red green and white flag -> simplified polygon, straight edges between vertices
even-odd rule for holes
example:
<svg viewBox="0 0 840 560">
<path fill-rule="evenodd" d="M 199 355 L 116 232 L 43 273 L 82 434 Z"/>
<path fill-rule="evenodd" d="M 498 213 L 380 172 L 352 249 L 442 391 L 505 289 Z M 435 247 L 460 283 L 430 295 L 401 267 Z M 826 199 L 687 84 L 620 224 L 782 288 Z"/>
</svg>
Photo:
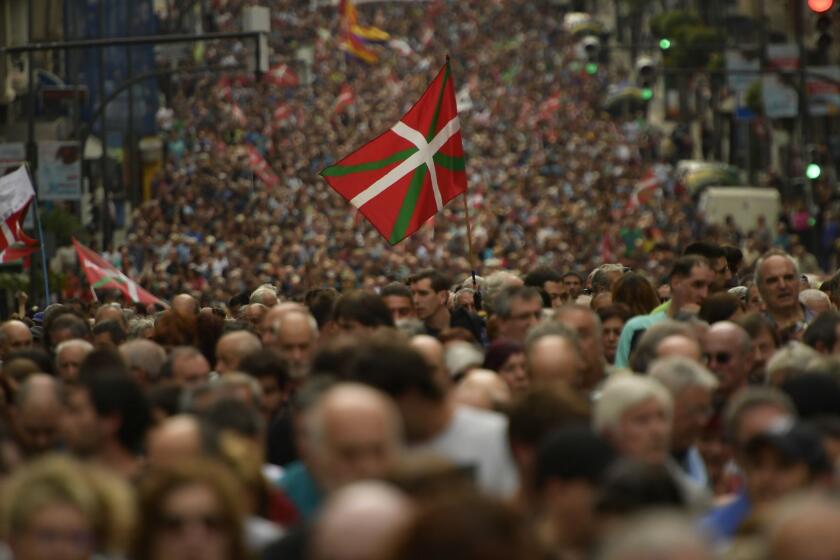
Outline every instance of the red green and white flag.
<svg viewBox="0 0 840 560">
<path fill-rule="evenodd" d="M 97 253 L 73 239 L 73 243 L 81 266 L 90 285 L 92 290 L 105 287 L 117 289 L 128 299 L 134 303 L 151 304 L 158 303 L 166 305 L 162 301 L 141 287 L 134 281 L 116 268 Z"/>
<path fill-rule="evenodd" d="M 335 164 L 321 171 L 321 175 L 331 187 L 358 209 L 389 243 L 395 244 L 414 233 L 425 222 L 440 211 L 452 199 L 466 191 L 467 186 L 464 155 L 454 88 L 449 62 L 447 62 L 416 104 L 390 129 Z"/>
</svg>

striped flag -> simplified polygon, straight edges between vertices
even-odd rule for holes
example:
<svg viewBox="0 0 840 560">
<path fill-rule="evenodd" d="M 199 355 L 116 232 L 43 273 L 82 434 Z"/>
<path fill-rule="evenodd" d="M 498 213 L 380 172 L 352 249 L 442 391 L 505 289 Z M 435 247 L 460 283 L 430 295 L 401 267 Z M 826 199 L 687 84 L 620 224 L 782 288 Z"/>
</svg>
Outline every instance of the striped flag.
<svg viewBox="0 0 840 560">
<path fill-rule="evenodd" d="M 159 303 L 164 304 L 161 300 L 142 288 L 133 280 L 117 269 L 97 253 L 73 239 L 73 243 L 81 266 L 90 285 L 92 291 L 99 288 L 113 288 L 119 290 L 126 298 L 134 303 L 151 304 Z"/>
<path fill-rule="evenodd" d="M 37 246 L 38 242 L 25 234 L 21 225 L 24 217 L 35 195 L 35 192 L 25 166 L 21 166 L 15 171 L 0 178 L 0 233 L 0 250 L 16 244 L 22 244 L 26 246 Z"/>
<path fill-rule="evenodd" d="M 450 200 L 467 190 L 464 155 L 452 76 L 448 61 L 416 104 L 395 125 L 375 139 L 321 172 L 328 184 L 362 213 L 389 243 L 394 244 L 409 236 L 445 206 Z"/>
</svg>

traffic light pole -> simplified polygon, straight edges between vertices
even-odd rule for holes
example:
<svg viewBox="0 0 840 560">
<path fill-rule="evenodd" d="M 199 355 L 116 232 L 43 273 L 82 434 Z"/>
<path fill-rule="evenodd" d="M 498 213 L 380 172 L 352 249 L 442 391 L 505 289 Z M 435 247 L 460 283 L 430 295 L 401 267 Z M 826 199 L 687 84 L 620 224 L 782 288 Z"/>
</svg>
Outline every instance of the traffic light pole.
<svg viewBox="0 0 840 560">
<path fill-rule="evenodd" d="M 798 79 L 799 87 L 799 105 L 798 118 L 801 140 L 800 145 L 806 146 L 810 141 L 809 102 L 808 102 L 806 62 L 804 36 L 804 19 L 803 17 L 806 0 L 799 0 L 794 2 L 794 22 L 797 47 L 799 54 Z"/>
</svg>

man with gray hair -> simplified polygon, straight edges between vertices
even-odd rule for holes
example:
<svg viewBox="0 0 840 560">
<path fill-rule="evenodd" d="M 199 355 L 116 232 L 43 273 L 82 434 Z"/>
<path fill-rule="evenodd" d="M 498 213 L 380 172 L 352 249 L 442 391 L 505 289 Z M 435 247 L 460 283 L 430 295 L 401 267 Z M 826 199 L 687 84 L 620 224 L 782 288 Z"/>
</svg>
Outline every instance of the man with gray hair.
<svg viewBox="0 0 840 560">
<path fill-rule="evenodd" d="M 591 272 L 588 279 L 593 297 L 599 293 L 610 292 L 615 284 L 623 275 L 626 270 L 624 266 L 619 263 L 607 263 L 599 266 Z"/>
<path fill-rule="evenodd" d="M 718 384 L 717 379 L 706 368 L 692 360 L 682 357 L 670 357 L 655 361 L 650 369 L 649 376 L 662 384 L 671 394 L 674 404 L 674 420 L 672 428 L 670 449 L 672 457 L 679 467 L 693 480 L 702 487 L 708 487 L 709 481 L 705 465 L 696 445 L 711 415 L 712 393 Z"/>
<path fill-rule="evenodd" d="M 288 311 L 275 321 L 272 326 L 273 334 L 271 347 L 287 360 L 289 367 L 289 372 L 292 382 L 296 383 L 308 375 L 314 353 L 318 340 L 319 333 L 316 319 L 304 309 Z"/>
<path fill-rule="evenodd" d="M 263 305 L 268 308 L 275 306 L 279 301 L 277 294 L 277 289 L 273 286 L 269 284 L 263 284 L 253 291 L 250 296 L 249 301 L 250 304 L 258 303 Z"/>
<path fill-rule="evenodd" d="M 498 292 L 492 299 L 493 311 L 498 322 L 498 338 L 523 343 L 530 328 L 536 325 L 542 318 L 542 297 L 538 289 L 532 287 L 518 286 L 510 286 Z"/>
<path fill-rule="evenodd" d="M 147 388 L 156 384 L 160 379 L 160 374 L 162 367 L 166 360 L 166 353 L 162 347 L 151 340 L 143 339 L 134 339 L 120 345 L 119 350 L 128 367 L 130 372 L 141 385 Z"/>
<path fill-rule="evenodd" d="M 64 382 L 72 382 L 78 380 L 80 366 L 85 357 L 94 349 L 93 345 L 88 341 L 81 339 L 71 339 L 60 343 L 56 348 L 56 356 L 55 360 L 57 376 Z"/>
<path fill-rule="evenodd" d="M 813 320 L 814 315 L 799 302 L 800 285 L 798 267 L 796 261 L 787 253 L 776 251 L 765 254 L 756 262 L 755 283 L 766 306 L 766 316 L 777 330 L 784 341 L 800 337 L 809 323 Z"/>
<path fill-rule="evenodd" d="M 555 313 L 554 320 L 568 327 L 576 332 L 585 368 L 582 374 L 582 388 L 589 392 L 594 390 L 605 378 L 607 365 L 604 356 L 601 321 L 598 316 L 589 307 L 573 304 L 560 307 Z"/>
<path fill-rule="evenodd" d="M 583 376 L 586 365 L 576 333 L 568 327 L 558 322 L 544 322 L 530 331 L 525 341 L 526 370 L 531 384 L 551 383 L 561 381 L 577 391 L 583 387 Z"/>
<path fill-rule="evenodd" d="M 216 364 L 216 370 L 220 375 L 237 369 L 240 361 L 247 355 L 260 349 L 262 345 L 258 337 L 252 333 L 244 330 L 238 330 L 226 334 L 221 337 L 217 343 L 216 350 L 217 363 Z"/>
<path fill-rule="evenodd" d="M 828 294 L 820 290 L 814 289 L 805 289 L 800 292 L 799 297 L 799 302 L 816 317 L 817 316 L 825 312 L 832 310 L 833 306 Z"/>
</svg>

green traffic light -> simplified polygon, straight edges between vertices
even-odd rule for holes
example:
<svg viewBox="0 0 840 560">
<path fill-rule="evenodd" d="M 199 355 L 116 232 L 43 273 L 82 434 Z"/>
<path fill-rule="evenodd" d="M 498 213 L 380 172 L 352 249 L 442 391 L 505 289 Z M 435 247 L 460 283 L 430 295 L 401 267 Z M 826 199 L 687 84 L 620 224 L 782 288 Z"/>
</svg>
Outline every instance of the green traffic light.
<svg viewBox="0 0 840 560">
<path fill-rule="evenodd" d="M 652 99 L 654 94 L 653 95 L 653 90 L 650 88 L 643 88 L 641 92 L 641 97 L 644 101 L 648 101 Z"/>
<path fill-rule="evenodd" d="M 672 45 L 671 41 L 670 40 L 666 38 L 662 38 L 659 42 L 659 46 L 661 50 L 668 50 Z"/>
<path fill-rule="evenodd" d="M 594 63 L 587 63 L 585 67 L 585 70 L 587 74 L 592 75 L 596 74 L 598 71 L 598 64 Z"/>
<path fill-rule="evenodd" d="M 806 175 L 808 179 L 814 180 L 818 179 L 821 175 L 821 168 L 818 164 L 814 163 L 810 163 L 806 169 Z"/>
</svg>

